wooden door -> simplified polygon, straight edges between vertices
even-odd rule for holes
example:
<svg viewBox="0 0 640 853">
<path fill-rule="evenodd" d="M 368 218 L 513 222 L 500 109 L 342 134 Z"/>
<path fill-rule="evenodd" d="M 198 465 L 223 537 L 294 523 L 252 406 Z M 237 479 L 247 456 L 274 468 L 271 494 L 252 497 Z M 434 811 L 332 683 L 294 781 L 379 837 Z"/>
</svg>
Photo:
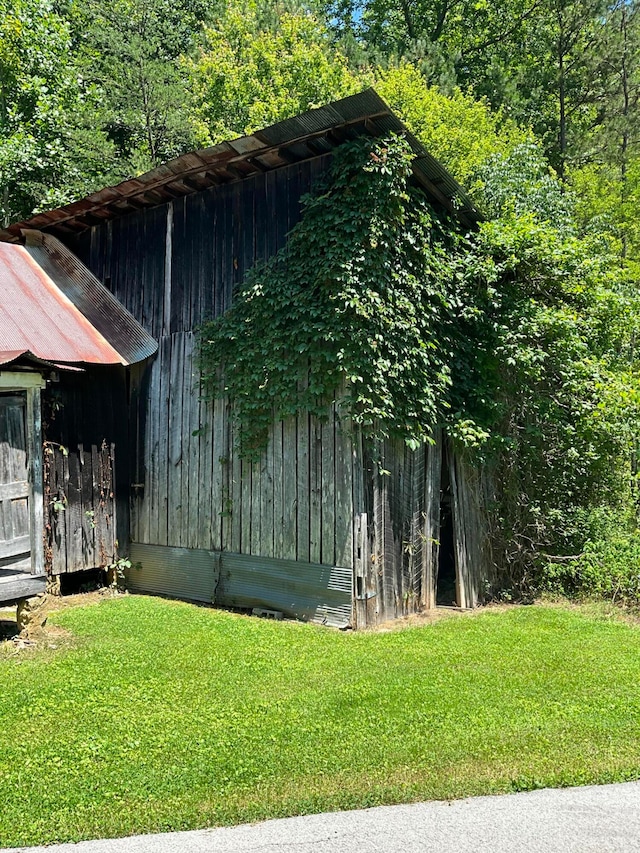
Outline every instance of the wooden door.
<svg viewBox="0 0 640 853">
<path fill-rule="evenodd" d="M 26 398 L 24 393 L 0 393 L 0 568 L 30 572 L 32 567 L 31 552 L 30 519 L 26 419 Z"/>
</svg>

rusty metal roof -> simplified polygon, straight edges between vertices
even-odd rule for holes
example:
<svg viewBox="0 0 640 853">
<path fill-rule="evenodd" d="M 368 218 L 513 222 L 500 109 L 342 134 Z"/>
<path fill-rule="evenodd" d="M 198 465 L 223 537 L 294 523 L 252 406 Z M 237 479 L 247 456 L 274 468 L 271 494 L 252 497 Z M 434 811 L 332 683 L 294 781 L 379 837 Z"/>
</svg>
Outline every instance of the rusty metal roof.
<svg viewBox="0 0 640 853">
<path fill-rule="evenodd" d="M 25 246 L 0 243 L 0 363 L 9 363 L 25 353 L 48 362 L 100 364 L 132 364 L 153 354 L 158 345 L 102 284 L 54 236 L 27 231 Z"/>
<path fill-rule="evenodd" d="M 471 226 L 482 217 L 454 179 L 406 128 L 374 90 L 368 90 L 268 127 L 251 135 L 181 156 L 147 173 L 102 190 L 70 205 L 38 214 L 25 221 L 11 225 L 0 233 L 0 240 L 19 242 L 23 228 L 34 228 L 63 236 L 78 233 L 92 226 L 142 208 L 160 205 L 176 198 L 195 193 L 212 186 L 239 181 L 251 176 L 328 153 L 344 142 L 359 136 L 382 137 L 394 133 L 404 135 L 416 156 L 413 166 L 415 177 L 432 199 L 457 216 L 464 225 Z"/>
</svg>

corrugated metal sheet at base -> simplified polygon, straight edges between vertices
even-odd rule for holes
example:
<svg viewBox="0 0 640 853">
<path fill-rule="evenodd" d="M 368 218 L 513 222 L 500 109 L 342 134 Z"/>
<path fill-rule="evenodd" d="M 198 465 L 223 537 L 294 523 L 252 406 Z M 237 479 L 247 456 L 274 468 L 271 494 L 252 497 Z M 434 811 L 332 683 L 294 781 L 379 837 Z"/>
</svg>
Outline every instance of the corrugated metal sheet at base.
<svg viewBox="0 0 640 853">
<path fill-rule="evenodd" d="M 338 627 L 346 627 L 351 623 L 352 605 L 352 570 L 348 569 L 304 562 L 228 553 L 224 552 L 221 556 L 220 582 L 216 594 L 216 603 L 224 606 L 247 607 L 261 607 L 281 611 L 288 617 Z"/>
<path fill-rule="evenodd" d="M 133 590 L 240 608 L 260 607 L 281 611 L 288 617 L 336 627 L 345 627 L 351 624 L 352 604 L 352 570 L 296 561 L 182 548 L 132 543 L 130 547 L 130 559 L 133 565 L 127 575 L 128 587 Z"/>
<path fill-rule="evenodd" d="M 219 576 L 220 556 L 218 552 L 183 548 L 131 543 L 129 558 L 133 564 L 127 575 L 127 583 L 130 589 L 142 592 L 147 592 L 195 601 L 213 603 Z"/>
</svg>

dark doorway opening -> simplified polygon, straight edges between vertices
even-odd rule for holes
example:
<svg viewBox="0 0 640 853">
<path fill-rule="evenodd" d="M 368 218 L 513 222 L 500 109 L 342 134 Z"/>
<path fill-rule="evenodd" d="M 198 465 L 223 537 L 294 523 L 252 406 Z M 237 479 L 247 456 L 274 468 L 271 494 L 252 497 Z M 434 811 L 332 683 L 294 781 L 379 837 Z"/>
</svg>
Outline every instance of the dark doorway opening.
<svg viewBox="0 0 640 853">
<path fill-rule="evenodd" d="M 436 606 L 457 606 L 455 541 L 453 511 L 448 455 L 443 449 L 440 497 L 440 526 L 438 560 L 438 569 L 436 589 Z"/>
</svg>

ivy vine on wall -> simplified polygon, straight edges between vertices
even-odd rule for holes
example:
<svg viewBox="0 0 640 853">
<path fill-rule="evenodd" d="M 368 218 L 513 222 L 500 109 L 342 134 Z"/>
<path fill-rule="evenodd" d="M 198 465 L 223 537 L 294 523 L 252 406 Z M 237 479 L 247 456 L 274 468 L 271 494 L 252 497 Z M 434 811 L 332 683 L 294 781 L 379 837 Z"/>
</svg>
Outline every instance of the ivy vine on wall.
<svg viewBox="0 0 640 853">
<path fill-rule="evenodd" d="M 400 436 L 412 445 L 426 440 L 448 406 L 446 393 L 451 384 L 452 316 L 449 293 L 452 274 L 450 255 L 459 239 L 454 224 L 436 213 L 419 190 L 410 182 L 412 154 L 405 140 L 395 137 L 383 141 L 362 139 L 341 146 L 320 186 L 303 200 L 303 215 L 281 252 L 251 269 L 228 312 L 201 328 L 200 357 L 205 387 L 231 399 L 244 454 L 262 448 L 274 417 L 285 418 L 305 410 L 322 417 L 330 400 L 338 393 L 340 410 L 371 437 Z"/>
</svg>

